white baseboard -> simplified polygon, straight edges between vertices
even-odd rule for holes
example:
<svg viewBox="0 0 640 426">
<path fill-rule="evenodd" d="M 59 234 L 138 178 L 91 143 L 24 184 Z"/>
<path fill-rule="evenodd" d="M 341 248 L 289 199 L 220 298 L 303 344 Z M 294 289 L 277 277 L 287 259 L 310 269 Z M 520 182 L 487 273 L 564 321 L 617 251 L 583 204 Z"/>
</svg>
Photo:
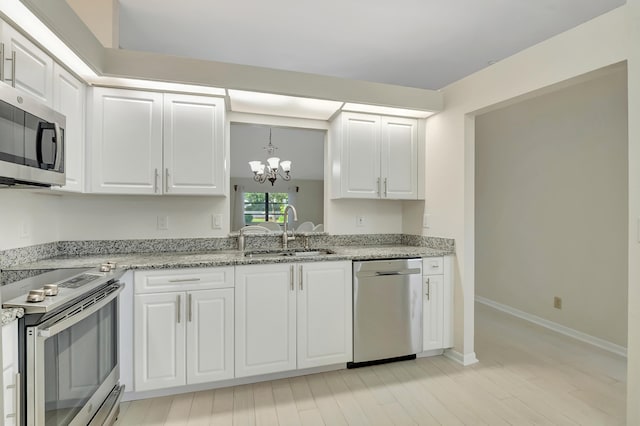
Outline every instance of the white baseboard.
<svg viewBox="0 0 640 426">
<path fill-rule="evenodd" d="M 475 352 L 464 354 L 461 353 L 452 349 L 445 349 L 444 356 L 464 366 L 468 366 L 479 362 L 476 356 Z"/>
<path fill-rule="evenodd" d="M 286 378 L 290 378 L 305 375 L 332 371 L 346 369 L 346 364 L 342 363 L 333 365 L 297 370 L 293 370 L 282 372 L 239 378 L 224 380 L 193 385 L 188 385 L 148 391 L 134 392 L 125 392 L 122 399 L 122 402 L 180 394 L 221 388 L 281 379 Z"/>
<path fill-rule="evenodd" d="M 520 310 L 483 297 L 475 295 L 475 301 L 522 319 L 554 331 L 567 336 L 592 345 L 627 358 L 627 348 L 568 327 L 561 325 L 557 323 Z"/>
</svg>

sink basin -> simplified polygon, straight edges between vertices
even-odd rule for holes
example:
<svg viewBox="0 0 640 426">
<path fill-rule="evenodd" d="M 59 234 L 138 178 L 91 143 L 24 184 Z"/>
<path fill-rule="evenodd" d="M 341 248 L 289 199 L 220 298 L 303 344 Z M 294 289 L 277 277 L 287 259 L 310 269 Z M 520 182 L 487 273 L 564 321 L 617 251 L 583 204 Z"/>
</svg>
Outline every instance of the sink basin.
<svg viewBox="0 0 640 426">
<path fill-rule="evenodd" d="M 247 251 L 243 253 L 245 257 L 255 258 L 274 257 L 310 257 L 329 254 L 334 254 L 333 250 L 325 249 L 310 249 L 306 250 L 302 249 L 294 249 L 292 250 L 275 250 L 267 251 L 263 250 Z"/>
</svg>

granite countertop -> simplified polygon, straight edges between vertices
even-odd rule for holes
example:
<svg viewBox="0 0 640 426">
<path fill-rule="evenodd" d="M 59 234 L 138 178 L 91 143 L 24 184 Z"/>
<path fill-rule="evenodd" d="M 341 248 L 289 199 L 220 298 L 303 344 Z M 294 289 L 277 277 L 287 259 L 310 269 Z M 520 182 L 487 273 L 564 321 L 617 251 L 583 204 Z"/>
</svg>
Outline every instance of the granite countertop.
<svg viewBox="0 0 640 426">
<path fill-rule="evenodd" d="M 54 257 L 33 262 L 21 264 L 6 268 L 6 270 L 12 270 L 95 267 L 106 261 L 116 262 L 118 268 L 129 269 L 159 269 L 208 267 L 253 264 L 307 262 L 341 260 L 364 260 L 419 257 L 435 257 L 453 254 L 452 250 L 435 249 L 421 246 L 383 245 L 374 246 L 338 246 L 324 247 L 334 252 L 330 254 L 322 254 L 311 256 L 268 256 L 253 257 L 245 255 L 236 250 L 217 250 L 206 252 L 177 252 L 141 253 L 64 257 Z"/>
<path fill-rule="evenodd" d="M 23 317 L 25 311 L 21 308 L 8 308 L 0 310 L 0 327 L 8 324 L 14 321 L 19 318 Z"/>
</svg>

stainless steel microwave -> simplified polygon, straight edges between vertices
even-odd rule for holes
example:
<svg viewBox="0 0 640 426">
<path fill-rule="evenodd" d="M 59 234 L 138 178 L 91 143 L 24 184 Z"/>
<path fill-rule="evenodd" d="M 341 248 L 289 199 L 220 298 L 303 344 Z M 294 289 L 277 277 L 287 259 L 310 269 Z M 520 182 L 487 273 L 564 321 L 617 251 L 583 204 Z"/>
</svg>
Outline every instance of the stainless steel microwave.
<svg viewBox="0 0 640 426">
<path fill-rule="evenodd" d="M 9 185 L 61 186 L 65 184 L 64 139 L 65 117 L 47 106 L 21 93 L 14 88 L 4 83 L 0 83 L 0 186 Z"/>
</svg>

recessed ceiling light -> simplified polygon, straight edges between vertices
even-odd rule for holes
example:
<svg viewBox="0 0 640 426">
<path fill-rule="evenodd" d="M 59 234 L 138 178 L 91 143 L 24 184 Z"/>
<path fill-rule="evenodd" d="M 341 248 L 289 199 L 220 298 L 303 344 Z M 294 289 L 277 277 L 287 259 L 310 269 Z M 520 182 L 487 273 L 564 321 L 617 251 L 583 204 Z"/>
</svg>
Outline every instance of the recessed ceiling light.
<svg viewBox="0 0 640 426">
<path fill-rule="evenodd" d="M 236 90 L 228 90 L 230 101 L 232 111 L 239 112 L 303 118 L 321 120 L 328 120 L 342 106 L 342 102 L 289 96 Z"/>
<path fill-rule="evenodd" d="M 429 111 L 406 109 L 382 106 L 374 105 L 350 103 L 345 103 L 342 109 L 343 111 L 360 112 L 379 114 L 397 116 L 416 118 L 426 118 L 434 114 L 434 111 Z"/>
</svg>

